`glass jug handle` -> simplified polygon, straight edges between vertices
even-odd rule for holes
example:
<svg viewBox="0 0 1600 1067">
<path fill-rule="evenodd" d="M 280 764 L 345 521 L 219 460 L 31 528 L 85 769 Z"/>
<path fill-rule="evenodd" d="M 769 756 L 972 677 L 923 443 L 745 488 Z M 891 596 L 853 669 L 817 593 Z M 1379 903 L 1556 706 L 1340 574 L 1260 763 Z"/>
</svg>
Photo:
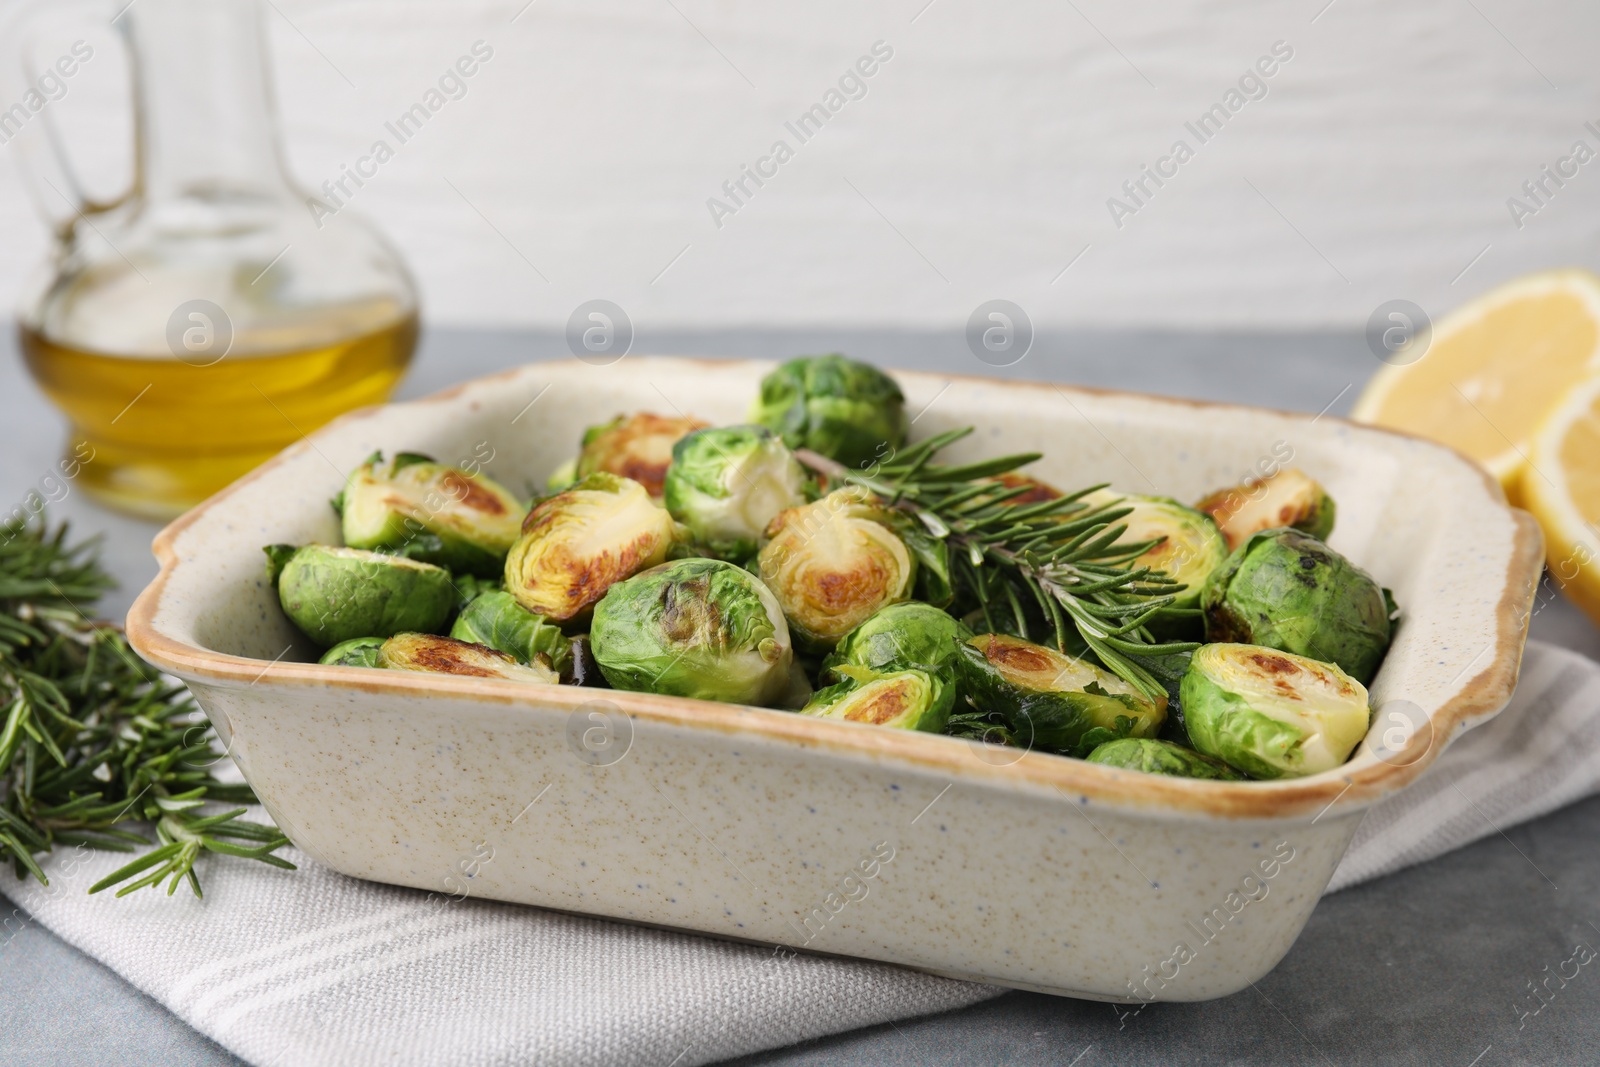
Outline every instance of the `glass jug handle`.
<svg viewBox="0 0 1600 1067">
<path fill-rule="evenodd" d="M 124 200 L 126 194 L 106 203 L 92 200 L 87 194 L 66 148 L 52 104 L 67 94 L 73 74 L 95 55 L 93 46 L 81 39 L 45 48 L 34 22 L 42 13 L 91 12 L 103 20 L 109 7 L 105 0 L 0 0 L 0 145 L 11 148 L 39 212 L 60 237 L 83 215 L 102 211 Z M 132 3 L 116 0 L 117 9 L 110 20 L 114 25 Z"/>
</svg>

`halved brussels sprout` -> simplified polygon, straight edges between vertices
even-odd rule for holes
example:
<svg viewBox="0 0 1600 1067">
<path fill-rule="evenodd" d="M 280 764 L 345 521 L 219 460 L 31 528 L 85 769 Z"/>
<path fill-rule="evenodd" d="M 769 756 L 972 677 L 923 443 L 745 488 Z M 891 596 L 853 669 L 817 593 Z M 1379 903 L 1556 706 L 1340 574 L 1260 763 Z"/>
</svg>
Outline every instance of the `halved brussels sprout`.
<svg viewBox="0 0 1600 1067">
<path fill-rule="evenodd" d="M 666 473 L 672 461 L 675 443 L 691 432 L 706 428 L 708 424 L 693 418 L 667 417 L 646 413 L 639 413 L 629 416 L 619 416 L 609 423 L 588 428 L 584 436 L 574 475 L 580 479 L 597 472 L 603 472 L 631 479 L 641 484 L 652 497 L 660 499 Z"/>
<path fill-rule="evenodd" d="M 802 710 L 805 715 L 936 733 L 942 731 L 949 720 L 954 703 L 954 689 L 932 675 L 918 670 L 907 670 L 874 677 L 863 682 L 847 682 L 819 690 Z"/>
<path fill-rule="evenodd" d="M 506 553 L 517 536 L 525 507 L 512 493 L 484 475 L 441 464 L 419 454 L 401 453 L 386 463 L 378 452 L 350 474 L 338 503 L 341 512 L 343 540 L 347 546 L 405 555 L 457 571 L 487 576 L 498 574 Z"/>
<path fill-rule="evenodd" d="M 385 639 L 378 637 L 360 637 L 341 642 L 325 652 L 318 662 L 324 665 L 356 666 L 363 667 L 382 667 L 380 649 Z"/>
<path fill-rule="evenodd" d="M 778 701 L 788 689 L 793 656 L 788 627 L 776 598 L 752 573 L 727 562 L 703 558 L 688 558 L 667 563 L 613 585 L 595 609 L 590 635 L 594 656 L 604 677 L 615 689 L 642 691 L 734 703 L 764 705 Z"/>
<path fill-rule="evenodd" d="M 640 483 L 604 472 L 589 475 L 568 490 L 539 502 L 524 521 L 523 531 L 507 555 L 504 572 L 505 588 L 522 607 L 560 624 L 584 618 L 612 584 L 664 561 L 680 530 L 666 511 L 655 504 Z"/>
<path fill-rule="evenodd" d="M 510 655 L 522 663 L 529 663 L 542 655 L 553 668 L 564 674 L 571 666 L 572 651 L 569 639 L 557 625 L 524 608 L 508 593 L 498 590 L 481 594 L 469 602 L 461 611 L 452 626 L 449 635 L 453 639 L 485 646 Z"/>
<path fill-rule="evenodd" d="M 959 645 L 973 637 L 967 626 L 944 611 L 922 602 L 911 601 L 887 605 L 849 632 L 823 663 L 824 677 L 836 682 L 846 679 L 839 668 L 858 667 L 881 673 L 918 669 L 934 675 L 954 689 L 958 674 L 955 662 Z"/>
<path fill-rule="evenodd" d="M 312 640 L 326 648 L 357 637 L 386 637 L 402 631 L 434 631 L 443 627 L 454 607 L 456 597 L 448 570 L 413 559 L 346 547 L 307 545 L 292 550 L 287 546 L 268 546 L 269 574 L 276 570 L 276 583 L 281 607 L 293 623 Z"/>
<path fill-rule="evenodd" d="M 1379 585 L 1367 574 L 1320 541 L 1298 530 L 1283 528 L 1253 534 L 1212 575 L 1203 591 L 1207 639 L 1216 642 L 1237 642 L 1267 646 L 1337 665 L 1363 686 L 1372 680 L 1386 652 L 1391 638 L 1391 607 Z"/>
<path fill-rule="evenodd" d="M 1163 740 L 1142 738 L 1123 738 L 1100 745 L 1086 758 L 1090 762 L 1149 773 L 1199 779 L 1222 780 L 1243 780 L 1245 776 L 1223 762 L 1187 747 Z"/>
<path fill-rule="evenodd" d="M 781 510 L 805 504 L 805 472 L 782 440 L 763 426 L 738 426 L 698 430 L 685 436 L 672 447 L 672 463 L 665 475 L 664 504 L 673 517 L 687 527 L 695 541 L 720 559 L 743 560 L 756 553 L 769 523 Z"/>
<path fill-rule="evenodd" d="M 1336 508 L 1333 498 L 1315 481 L 1298 469 L 1286 468 L 1269 477 L 1214 492 L 1196 504 L 1196 508 L 1212 516 L 1227 541 L 1230 550 L 1235 549 L 1254 533 L 1279 527 L 1294 527 L 1324 542 L 1334 529 Z"/>
<path fill-rule="evenodd" d="M 907 432 L 903 394 L 894 380 L 873 366 L 834 354 L 789 360 L 763 378 L 759 397 L 751 409 L 750 419 L 777 432 L 791 448 L 807 448 L 851 467 L 865 467 L 874 460 L 881 460 L 904 443 Z"/>
<path fill-rule="evenodd" d="M 759 575 L 778 599 L 797 639 L 808 648 L 821 652 L 829 648 L 884 605 L 907 599 L 916 578 L 916 562 L 904 541 L 890 528 L 890 516 L 871 493 L 858 487 L 844 487 L 811 504 L 779 512 L 767 529 L 770 540 L 758 556 Z"/>
<path fill-rule="evenodd" d="M 382 666 L 392 669 L 554 685 L 560 683 L 557 674 L 541 657 L 529 665 L 520 664 L 511 656 L 485 646 L 430 634 L 404 633 L 392 636 L 382 643 L 380 657 Z"/>
<path fill-rule="evenodd" d="M 1222 760 L 1257 778 L 1298 777 L 1341 767 L 1365 736 L 1370 724 L 1369 697 L 1364 686 L 1334 665 L 1258 645 L 1223 643 L 1202 646 L 1193 656 L 1180 690 L 1189 735 L 1198 751 Z"/>
<path fill-rule="evenodd" d="M 1083 498 L 1092 508 L 1110 504 L 1131 509 L 1125 517 L 1113 521 L 1112 525 L 1125 524 L 1127 528 L 1116 543 L 1129 544 L 1166 538 L 1132 561 L 1131 566 L 1148 566 L 1185 585 L 1171 606 L 1177 609 L 1198 608 L 1206 579 L 1228 556 L 1228 547 L 1211 516 L 1167 498 L 1118 494 L 1109 490 L 1098 490 Z"/>
<path fill-rule="evenodd" d="M 1018 638 L 997 634 L 982 634 L 961 645 L 958 662 L 967 699 L 977 711 L 999 714 L 1020 746 L 1073 755 L 1087 755 L 1096 746 L 1121 737 L 1153 738 L 1166 718 L 1166 697 L 1153 701 L 1115 675 L 1083 659 L 1077 659 Z"/>
</svg>

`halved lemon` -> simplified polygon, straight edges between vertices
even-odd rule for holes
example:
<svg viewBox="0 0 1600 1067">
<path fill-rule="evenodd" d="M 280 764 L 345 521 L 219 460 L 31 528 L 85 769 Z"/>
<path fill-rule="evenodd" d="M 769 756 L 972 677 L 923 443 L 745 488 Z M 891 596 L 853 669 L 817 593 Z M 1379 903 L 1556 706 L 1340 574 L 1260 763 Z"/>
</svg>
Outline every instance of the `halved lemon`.
<svg viewBox="0 0 1600 1067">
<path fill-rule="evenodd" d="M 1527 466 L 1522 471 L 1518 495 L 1539 521 L 1546 535 L 1548 572 L 1568 596 L 1600 624 L 1600 376 L 1579 384 L 1567 393 L 1534 432 Z"/>
<path fill-rule="evenodd" d="M 1482 463 L 1515 498 L 1534 428 L 1572 385 L 1600 371 L 1600 278 L 1584 270 L 1564 269 L 1532 274 L 1501 286 L 1456 309 L 1433 326 L 1431 344 L 1415 363 L 1385 366 L 1367 385 L 1352 413 L 1357 420 L 1411 432 L 1451 446 Z"/>
</svg>

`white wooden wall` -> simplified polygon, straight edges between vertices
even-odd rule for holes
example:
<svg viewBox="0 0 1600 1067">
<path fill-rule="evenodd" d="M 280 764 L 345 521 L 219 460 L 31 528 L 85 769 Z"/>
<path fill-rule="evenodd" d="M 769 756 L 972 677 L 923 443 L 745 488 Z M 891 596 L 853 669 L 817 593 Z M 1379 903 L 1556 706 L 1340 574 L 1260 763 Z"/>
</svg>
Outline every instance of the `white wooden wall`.
<svg viewBox="0 0 1600 1067">
<path fill-rule="evenodd" d="M 351 203 L 384 227 L 410 259 L 435 322 L 561 326 L 577 303 L 602 296 L 657 324 L 905 324 L 958 327 L 981 300 L 1013 299 L 1043 325 L 1358 327 L 1380 301 L 1407 297 L 1436 312 L 1503 277 L 1545 265 L 1600 262 L 1600 165 L 1560 164 L 1580 139 L 1600 151 L 1600 79 L 1591 54 L 1600 37 L 1600 6 L 1575 0 L 1144 1 L 812 0 L 782 4 L 749 0 L 411 0 L 279 0 L 267 10 L 284 138 L 293 173 L 313 188 L 386 138 L 397 150 Z M 125 164 L 121 58 L 105 32 L 61 105 L 101 186 L 113 189 Z M 12 165 L 0 165 L 0 296 L 9 300 L 44 252 L 44 235 Z M 493 54 L 404 146 L 384 129 L 480 40 Z M 1547 164 L 1577 171 L 1536 203 L 1519 189 Z M 815 103 L 840 105 L 804 144 L 786 125 Z M 1212 104 L 1235 104 L 1220 132 L 1202 142 L 1189 128 Z M 827 93 L 878 41 L 874 73 L 830 100 Z M 771 175 L 733 201 L 721 187 L 758 164 Z M 1122 190 L 1148 164 L 1172 175 L 1133 198 Z M 1277 45 L 1273 74 L 1227 95 Z M 761 162 L 782 139 L 793 158 Z M 1181 138 L 1194 156 L 1163 161 Z M 1512 195 L 1532 209 L 1513 219 Z"/>
</svg>

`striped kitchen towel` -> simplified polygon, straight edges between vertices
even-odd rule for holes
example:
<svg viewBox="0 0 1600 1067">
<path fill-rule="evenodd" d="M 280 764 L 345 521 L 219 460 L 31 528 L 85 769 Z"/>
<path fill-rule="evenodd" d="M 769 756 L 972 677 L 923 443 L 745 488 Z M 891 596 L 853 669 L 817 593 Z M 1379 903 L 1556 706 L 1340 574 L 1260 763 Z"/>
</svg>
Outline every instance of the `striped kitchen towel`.
<svg viewBox="0 0 1600 1067">
<path fill-rule="evenodd" d="M 205 870 L 205 900 L 141 893 L 119 901 L 83 890 L 125 860 L 118 855 L 58 854 L 50 859 L 51 887 L 6 881 L 4 891 L 54 933 L 101 961 L 201 1031 L 258 1067 L 563 1064 L 687 1067 L 872 1024 L 969 1005 L 1004 992 L 879 964 L 800 955 L 510 905 L 440 897 L 342 877 L 289 850 L 301 871 L 291 876 L 251 863 L 213 863 Z M 1532 644 L 1516 699 L 1498 718 L 1460 738 L 1412 788 L 1371 809 L 1329 890 L 1342 888 L 1433 857 L 1600 790 L 1600 666 L 1566 650 Z"/>
<path fill-rule="evenodd" d="M 1516 693 L 1506 711 L 1456 739 L 1441 758 L 1409 788 L 1370 809 L 1326 891 L 1333 892 L 1427 860 L 1552 811 L 1600 791 L 1600 664 L 1567 649 L 1529 642 Z"/>
</svg>

